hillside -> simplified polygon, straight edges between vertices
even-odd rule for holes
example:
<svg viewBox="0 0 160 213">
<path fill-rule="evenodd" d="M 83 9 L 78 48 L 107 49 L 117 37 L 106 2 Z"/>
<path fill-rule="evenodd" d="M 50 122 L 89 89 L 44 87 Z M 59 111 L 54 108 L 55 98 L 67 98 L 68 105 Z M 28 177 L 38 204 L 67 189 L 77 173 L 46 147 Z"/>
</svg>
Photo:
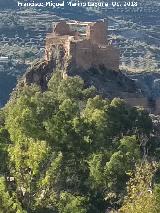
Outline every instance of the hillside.
<svg viewBox="0 0 160 213">
<path fill-rule="evenodd" d="M 93 21 L 102 18 L 106 18 L 106 13 L 108 18 L 109 30 L 108 39 L 116 45 L 121 51 L 120 69 L 129 72 L 143 72 L 141 73 L 159 72 L 160 51 L 159 28 L 159 6 L 158 1 L 141 1 L 138 7 L 134 8 L 127 7 L 125 8 L 120 8 L 116 7 L 105 10 L 96 10 L 92 8 L 86 10 L 77 8 L 66 8 L 59 10 L 18 10 L 13 7 L 13 1 L 9 1 L 0 0 L 1 7 L 0 16 L 1 23 L 0 24 L 0 55 L 7 57 L 12 57 L 12 62 L 4 66 L 0 66 L 0 75 L 5 70 L 8 79 L 17 78 L 21 77 L 24 73 L 27 67 L 30 67 L 33 61 L 43 59 L 45 39 L 47 33 L 50 32 L 52 23 L 62 19 Z M 4 99 L 0 101 L 4 105 L 9 96 L 9 94 L 15 86 L 14 82 L 11 87 L 4 89 L 4 93 L 0 95 Z M 13 10 L 7 11 L 9 6 Z M 150 18 L 148 18 L 148 13 L 150 14 Z M 5 4 L 7 8 L 3 8 Z M 6 83 L 2 85 L 7 85 Z"/>
<path fill-rule="evenodd" d="M 160 49 L 158 11 L 157 1 L 141 1 L 140 8 L 117 8 L 100 11 L 91 9 L 74 9 L 50 10 L 20 9 L 14 8 L 13 1 L 0 0 L 0 108 L 0 213 L 160 213 L 160 85 L 159 58 Z"/>
<path fill-rule="evenodd" d="M 159 132 L 156 128 L 157 126 L 148 114 L 142 109 L 132 108 L 125 104 L 123 100 L 116 98 L 110 101 L 97 94 L 96 88 L 92 86 L 87 88 L 82 78 L 78 76 L 70 77 L 63 79 L 62 73 L 57 71 L 50 78 L 47 89 L 43 92 L 35 85 L 22 87 L 12 94 L 12 98 L 0 113 L 0 152 L 1 164 L 0 171 L 1 175 L 0 180 L 0 196 L 1 200 L 0 211 L 10 213 L 17 211 L 24 213 L 93 213 L 119 212 L 128 213 L 131 209 L 135 213 L 141 212 L 148 213 L 148 209 L 151 213 L 159 213 L 159 181 L 160 181 L 158 164 L 159 162 Z M 139 191 L 144 193 L 137 200 L 137 194 Z M 148 192 L 148 185 L 150 190 L 153 190 L 153 194 Z M 130 199 L 131 194 L 134 200 Z"/>
</svg>

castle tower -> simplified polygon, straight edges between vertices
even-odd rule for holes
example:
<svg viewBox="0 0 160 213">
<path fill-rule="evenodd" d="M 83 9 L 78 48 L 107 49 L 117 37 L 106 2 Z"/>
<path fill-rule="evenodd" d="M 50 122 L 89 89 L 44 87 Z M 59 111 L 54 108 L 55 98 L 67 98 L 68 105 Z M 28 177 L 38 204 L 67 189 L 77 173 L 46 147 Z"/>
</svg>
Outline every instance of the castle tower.
<svg viewBox="0 0 160 213">
<path fill-rule="evenodd" d="M 86 35 L 87 39 L 90 39 L 92 43 L 96 44 L 100 44 L 105 45 L 108 43 L 107 40 L 107 22 L 105 18 L 104 21 L 100 21 L 102 20 L 96 22 L 90 23 L 92 24 L 87 25 L 86 30 Z"/>
<path fill-rule="evenodd" d="M 65 22 L 67 21 L 62 21 L 58 23 L 56 23 L 53 27 L 53 32 L 56 36 L 60 36 L 69 35 L 71 34 L 71 31 L 69 25 Z"/>
</svg>

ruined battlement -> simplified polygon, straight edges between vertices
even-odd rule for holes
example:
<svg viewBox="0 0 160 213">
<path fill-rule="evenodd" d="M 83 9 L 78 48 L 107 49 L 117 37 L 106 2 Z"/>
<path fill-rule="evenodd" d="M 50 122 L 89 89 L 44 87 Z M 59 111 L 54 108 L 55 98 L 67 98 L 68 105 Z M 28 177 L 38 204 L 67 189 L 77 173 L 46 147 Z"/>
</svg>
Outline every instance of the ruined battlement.
<svg viewBox="0 0 160 213">
<path fill-rule="evenodd" d="M 57 23 L 53 25 L 53 32 L 48 34 L 46 38 L 45 57 L 47 61 L 57 60 L 61 63 L 62 67 L 63 67 L 67 58 L 71 60 L 72 65 L 74 64 L 75 68 L 80 68 L 84 70 L 87 70 L 92 67 L 98 68 L 99 66 L 103 65 L 106 69 L 117 70 L 119 69 L 119 50 L 113 46 L 108 43 L 107 36 L 107 24 L 106 20 L 101 20 L 96 22 L 70 22 L 62 21 Z"/>
</svg>

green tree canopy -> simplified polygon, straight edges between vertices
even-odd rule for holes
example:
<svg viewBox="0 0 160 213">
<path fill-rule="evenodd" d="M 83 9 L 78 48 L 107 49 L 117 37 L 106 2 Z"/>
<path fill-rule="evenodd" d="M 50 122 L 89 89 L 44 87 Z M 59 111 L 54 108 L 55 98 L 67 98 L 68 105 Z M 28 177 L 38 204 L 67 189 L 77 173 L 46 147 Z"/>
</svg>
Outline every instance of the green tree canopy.
<svg viewBox="0 0 160 213">
<path fill-rule="evenodd" d="M 108 206 L 115 207 L 120 207 L 126 190 L 126 182 L 130 179 L 128 173 L 135 168 L 135 164 L 140 162 L 144 157 L 149 146 L 153 129 L 152 122 L 148 114 L 141 109 L 131 108 L 121 99 L 116 98 L 111 101 L 104 99 L 98 95 L 95 87 L 85 88 L 83 80 L 79 77 L 69 77 L 63 79 L 60 72 L 56 72 L 49 82 L 47 91 L 43 92 L 36 86 L 26 86 L 13 94 L 12 98 L 5 108 L 5 118 L 0 120 L 5 120 L 5 129 L 9 134 L 7 142 L 3 133 L 1 142 L 7 143 L 8 173 L 2 172 L 2 196 L 4 204 L 6 199 L 12 203 L 16 203 L 18 211 L 34 212 L 81 213 L 104 213 Z M 141 141 L 145 136 L 145 142 Z"/>
</svg>

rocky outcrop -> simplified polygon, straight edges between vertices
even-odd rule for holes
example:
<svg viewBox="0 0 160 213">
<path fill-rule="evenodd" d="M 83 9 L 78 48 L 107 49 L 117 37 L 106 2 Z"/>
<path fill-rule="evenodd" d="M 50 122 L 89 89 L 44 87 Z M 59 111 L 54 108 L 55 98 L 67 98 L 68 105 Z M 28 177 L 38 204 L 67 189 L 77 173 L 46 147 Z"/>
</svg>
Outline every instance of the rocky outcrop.
<svg viewBox="0 0 160 213">
<path fill-rule="evenodd" d="M 120 71 L 108 70 L 104 67 L 102 66 L 98 69 L 93 67 L 86 71 L 78 70 L 77 69 L 76 73 L 73 71 L 71 71 L 67 74 L 70 76 L 78 75 L 84 80 L 86 87 L 95 86 L 99 93 L 103 96 L 110 99 L 116 97 L 124 98 L 133 96 L 134 97 L 141 97 L 142 95 L 141 91 L 140 93 L 134 81 L 126 76 L 125 74 Z"/>
<path fill-rule="evenodd" d="M 55 70 L 55 64 L 53 62 L 51 63 L 46 62 L 48 61 L 42 60 L 38 62 L 37 63 L 32 65 L 32 67 L 28 69 L 24 75 L 19 83 L 19 86 L 29 85 L 33 84 L 37 84 L 43 90 L 41 91 L 45 91 L 47 88 L 47 84 L 53 73 L 54 68 Z"/>
<path fill-rule="evenodd" d="M 62 71 L 62 75 L 65 79 L 66 76 L 74 76 L 79 75 L 84 81 L 86 87 L 95 86 L 95 87 L 100 95 L 101 94 L 103 97 L 111 99 L 115 97 L 119 97 L 124 99 L 135 98 L 142 98 L 143 96 L 143 91 L 139 90 L 139 89 L 136 85 L 135 81 L 131 79 L 126 75 L 120 71 L 108 70 L 103 66 L 97 67 L 99 68 L 92 67 L 88 70 L 86 70 L 76 69 L 70 60 L 66 60 L 65 65 L 65 70 L 63 70 L 59 69 Z M 33 65 L 25 74 L 22 79 L 20 86 L 27 85 L 36 84 L 40 87 L 43 92 L 47 89 L 47 84 L 51 77 L 58 67 L 56 64 L 57 63 L 56 61 L 49 63 L 44 60 Z"/>
<path fill-rule="evenodd" d="M 111 99 L 115 97 L 119 97 L 125 100 L 129 105 L 134 106 L 139 106 L 144 108 L 151 113 L 160 114 L 160 74 L 158 73 L 129 74 L 121 71 L 108 70 L 103 66 L 99 66 L 98 68 L 92 67 L 88 70 L 78 69 L 77 70 L 69 59 L 66 59 L 65 64 L 65 68 L 62 72 L 63 77 L 79 75 L 84 81 L 86 87 L 95 86 L 99 94 L 101 94 L 103 97 Z M 19 86 L 35 84 L 39 85 L 42 91 L 45 91 L 47 88 L 47 84 L 49 80 L 57 68 L 61 70 L 61 66 L 58 66 L 58 59 L 53 61 L 49 62 L 42 60 L 33 65 L 25 74 L 22 79 L 19 83 Z"/>
</svg>

